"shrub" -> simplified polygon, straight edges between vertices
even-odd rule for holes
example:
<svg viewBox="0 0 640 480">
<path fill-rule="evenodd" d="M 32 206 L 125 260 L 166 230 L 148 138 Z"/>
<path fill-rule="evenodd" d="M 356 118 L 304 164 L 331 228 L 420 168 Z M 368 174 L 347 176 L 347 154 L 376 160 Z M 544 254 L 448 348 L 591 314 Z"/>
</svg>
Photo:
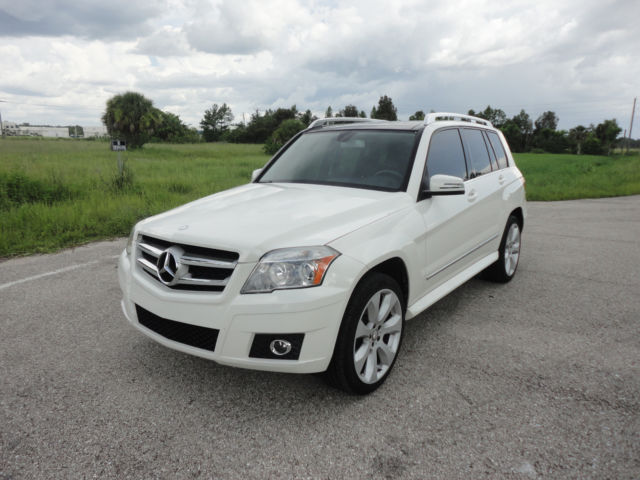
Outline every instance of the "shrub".
<svg viewBox="0 0 640 480">
<path fill-rule="evenodd" d="M 133 173 L 129 167 L 119 154 L 117 162 L 117 172 L 113 176 L 111 180 L 111 186 L 112 190 L 116 192 L 123 191 L 129 189 L 133 186 Z"/>
<path fill-rule="evenodd" d="M 590 155 L 598 155 L 603 153 L 603 149 L 601 141 L 592 133 L 589 133 L 582 146 L 582 153 Z"/>
<path fill-rule="evenodd" d="M 57 177 L 52 177 L 49 182 L 45 182 L 31 178 L 20 172 L 13 172 L 9 173 L 0 173 L 0 209 L 5 209 L 27 203 L 34 203 L 41 202 L 50 205 L 54 202 L 69 199 L 73 197 L 71 190 Z"/>
<path fill-rule="evenodd" d="M 274 154 L 294 136 L 300 131 L 305 129 L 304 123 L 297 119 L 288 119 L 283 121 L 280 125 L 267 140 L 264 146 L 265 153 L 272 155 Z"/>
</svg>

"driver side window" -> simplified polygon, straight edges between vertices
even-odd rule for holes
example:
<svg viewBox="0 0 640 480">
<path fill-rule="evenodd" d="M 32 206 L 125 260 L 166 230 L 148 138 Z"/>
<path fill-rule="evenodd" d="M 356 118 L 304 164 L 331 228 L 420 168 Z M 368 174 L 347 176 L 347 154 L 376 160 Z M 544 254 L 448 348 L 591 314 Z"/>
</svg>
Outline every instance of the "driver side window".
<svg viewBox="0 0 640 480">
<path fill-rule="evenodd" d="M 427 168 L 425 180 L 429 180 L 433 175 L 440 174 L 449 175 L 459 177 L 464 180 L 468 179 L 463 147 L 458 129 L 453 128 L 451 129 L 439 130 L 432 135 L 427 157 Z"/>
</svg>

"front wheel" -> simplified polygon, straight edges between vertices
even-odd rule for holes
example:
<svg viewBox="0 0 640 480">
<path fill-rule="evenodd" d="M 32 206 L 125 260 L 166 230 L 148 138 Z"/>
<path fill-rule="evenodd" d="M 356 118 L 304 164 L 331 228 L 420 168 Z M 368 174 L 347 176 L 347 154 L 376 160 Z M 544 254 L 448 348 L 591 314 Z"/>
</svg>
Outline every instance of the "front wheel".
<svg viewBox="0 0 640 480">
<path fill-rule="evenodd" d="M 490 280 L 498 282 L 505 283 L 511 280 L 515 274 L 519 262 L 521 243 L 521 228 L 517 217 L 511 215 L 508 220 L 504 231 L 499 250 L 499 259 L 485 271 L 485 277 Z"/>
<path fill-rule="evenodd" d="M 347 306 L 336 343 L 332 360 L 327 373 L 328 380 L 337 387 L 349 392 L 360 394 L 370 393 L 376 389 L 385 381 L 393 366 L 401 345 L 405 308 L 401 289 L 394 279 L 384 274 L 374 273 L 364 278 L 356 288 Z"/>
</svg>

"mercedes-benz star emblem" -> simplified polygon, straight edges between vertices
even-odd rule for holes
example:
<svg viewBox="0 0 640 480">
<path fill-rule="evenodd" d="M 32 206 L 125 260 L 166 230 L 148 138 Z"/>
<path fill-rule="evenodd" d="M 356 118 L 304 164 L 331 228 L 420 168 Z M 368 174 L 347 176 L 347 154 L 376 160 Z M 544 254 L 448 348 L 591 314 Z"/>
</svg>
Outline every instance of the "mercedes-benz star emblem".
<svg viewBox="0 0 640 480">
<path fill-rule="evenodd" d="M 182 270 L 183 270 L 180 260 L 182 254 L 181 249 L 174 247 L 170 247 L 162 252 L 158 258 L 156 263 L 158 279 L 167 286 L 175 285 L 179 281 L 183 274 Z"/>
</svg>

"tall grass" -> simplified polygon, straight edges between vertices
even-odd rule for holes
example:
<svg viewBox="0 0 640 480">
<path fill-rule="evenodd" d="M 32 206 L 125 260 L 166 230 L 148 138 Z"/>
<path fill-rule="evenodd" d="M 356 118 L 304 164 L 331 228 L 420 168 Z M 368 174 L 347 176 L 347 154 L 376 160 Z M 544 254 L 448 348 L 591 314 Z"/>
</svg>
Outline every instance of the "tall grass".
<svg viewBox="0 0 640 480">
<path fill-rule="evenodd" d="M 212 144 L 175 145 L 165 144 L 149 144 L 140 150 L 121 153 L 121 163 L 118 162 L 118 153 L 110 151 L 108 143 L 57 139 L 40 139 L 0 138 L 0 257 L 27 253 L 46 252 L 98 239 L 127 235 L 132 225 L 140 219 L 212 193 L 248 182 L 252 171 L 262 166 L 268 159 L 259 145 Z"/>
<path fill-rule="evenodd" d="M 262 166 L 268 159 L 260 145 L 226 144 L 148 144 L 140 150 L 122 153 L 120 164 L 117 152 L 111 152 L 107 142 L 57 139 L 0 138 L 0 257 L 39 252 L 46 252 L 94 240 L 127 235 L 131 226 L 138 220 L 212 193 L 248 182 L 252 171 Z M 640 194 L 640 155 L 609 157 L 542 154 L 518 154 L 516 160 L 527 181 L 527 199 L 532 200 L 554 200 Z"/>
<path fill-rule="evenodd" d="M 516 154 L 515 159 L 518 166 L 525 176 L 526 182 L 527 199 L 544 201 L 577 199 L 582 198 L 594 198 L 640 194 L 640 155 L 597 156 L 561 154 Z"/>
</svg>

